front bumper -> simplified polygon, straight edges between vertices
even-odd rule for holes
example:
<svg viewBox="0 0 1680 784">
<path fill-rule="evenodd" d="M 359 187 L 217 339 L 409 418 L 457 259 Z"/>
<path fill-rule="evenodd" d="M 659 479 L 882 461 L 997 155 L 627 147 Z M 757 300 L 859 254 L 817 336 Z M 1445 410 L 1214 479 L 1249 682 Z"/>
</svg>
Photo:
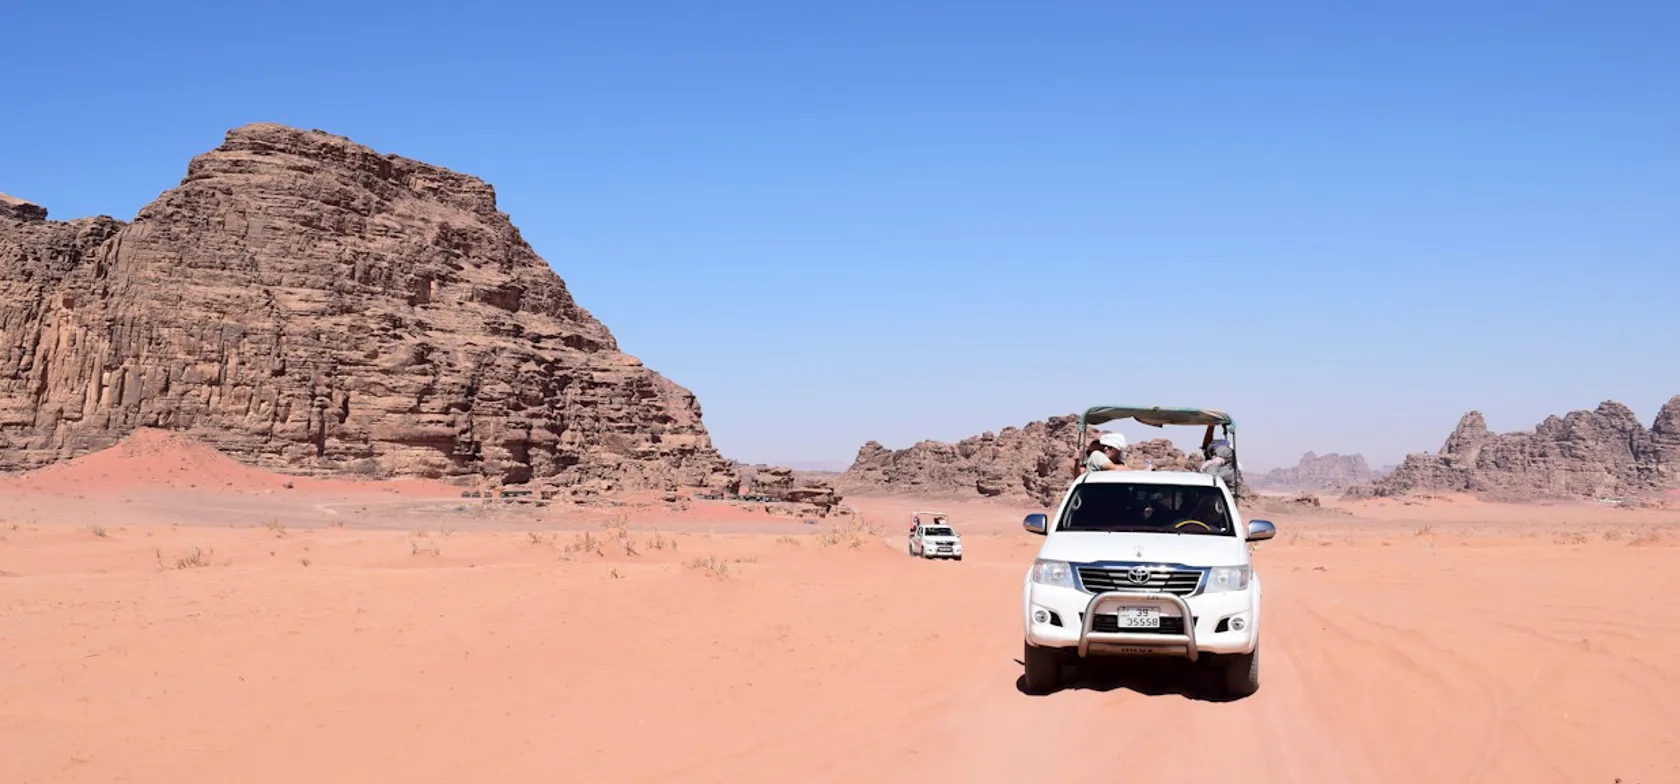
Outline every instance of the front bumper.
<svg viewBox="0 0 1680 784">
<path fill-rule="evenodd" d="M 1081 657 L 1096 655 L 1164 655 L 1194 660 L 1203 654 L 1249 653 L 1253 650 L 1259 627 L 1259 586 L 1256 578 L 1246 590 L 1198 594 L 1184 598 L 1168 592 L 1112 591 L 1093 594 L 1076 589 L 1041 585 L 1026 581 L 1024 590 L 1025 636 L 1028 643 L 1037 647 L 1076 648 Z M 1159 630 L 1121 630 L 1111 627 L 1098 628 L 1099 617 L 1112 614 L 1119 607 L 1157 607 L 1164 623 Z"/>
</svg>

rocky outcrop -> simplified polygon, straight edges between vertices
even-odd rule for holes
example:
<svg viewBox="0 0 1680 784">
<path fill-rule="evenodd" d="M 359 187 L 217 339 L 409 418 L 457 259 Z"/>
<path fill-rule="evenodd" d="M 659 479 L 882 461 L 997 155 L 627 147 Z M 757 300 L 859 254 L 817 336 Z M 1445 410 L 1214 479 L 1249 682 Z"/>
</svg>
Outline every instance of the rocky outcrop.
<svg viewBox="0 0 1680 784">
<path fill-rule="evenodd" d="M 1251 480 L 1257 489 L 1294 490 L 1341 490 L 1373 481 L 1373 474 L 1363 456 L 1359 454 L 1344 455 L 1333 453 L 1321 456 L 1307 451 L 1294 467 L 1274 469 Z"/>
<path fill-rule="evenodd" d="M 1659 411 L 1649 435 L 1650 449 L 1654 456 L 1655 468 L 1659 483 L 1667 488 L 1680 487 L 1680 394 L 1669 400 Z"/>
<path fill-rule="evenodd" d="M 1356 489 L 1355 495 L 1389 495 L 1466 492 L 1498 499 L 1547 498 L 1597 498 L 1631 495 L 1674 486 L 1680 478 L 1680 396 L 1676 396 L 1663 407 L 1651 429 L 1647 430 L 1627 406 L 1608 400 L 1594 409 L 1550 417 L 1529 433 L 1493 434 L 1479 411 L 1466 414 L 1437 454 L 1411 454 L 1395 471 L 1366 490 Z"/>
<path fill-rule="evenodd" d="M 747 475 L 745 495 L 762 496 L 781 502 L 811 505 L 826 513 L 835 509 L 842 497 L 829 481 L 807 476 L 800 478 L 792 468 L 780 466 L 756 466 L 743 473 Z"/>
<path fill-rule="evenodd" d="M 609 330 L 575 302 L 564 284 L 498 209 L 493 188 L 476 178 L 371 149 L 325 133 L 264 124 L 235 128 L 218 148 L 193 159 L 183 180 L 125 224 L 104 217 L 52 223 L 41 208 L 8 197 L 0 209 L 0 469 L 26 469 L 102 448 L 144 425 L 186 432 L 247 463 L 289 472 L 433 476 L 483 475 L 508 483 L 545 479 L 557 484 L 649 489 L 727 484 L 733 471 L 711 445 L 695 396 L 621 352 Z"/>
<path fill-rule="evenodd" d="M 976 495 L 1048 505 L 1057 501 L 1075 476 L 1076 460 L 1084 454 L 1075 447 L 1079 426 L 1078 416 L 1061 416 L 971 437 L 953 444 L 926 440 L 901 450 L 890 450 L 874 440 L 864 444 L 841 480 L 842 485 L 863 490 L 933 494 Z M 1134 469 L 1197 470 L 1203 465 L 1196 454 L 1187 455 L 1166 439 L 1151 439 L 1131 445 L 1126 451 L 1125 463 Z M 1085 434 L 1089 441 L 1105 431 L 1093 430 Z"/>
<path fill-rule="evenodd" d="M 1072 416 L 1062 416 L 968 438 L 954 444 L 925 440 L 903 450 L 890 450 L 874 440 L 866 443 L 860 449 L 851 467 L 842 476 L 842 484 L 856 488 L 931 494 L 979 495 L 1045 503 L 1064 490 L 1072 476 L 1079 419 Z"/>
</svg>

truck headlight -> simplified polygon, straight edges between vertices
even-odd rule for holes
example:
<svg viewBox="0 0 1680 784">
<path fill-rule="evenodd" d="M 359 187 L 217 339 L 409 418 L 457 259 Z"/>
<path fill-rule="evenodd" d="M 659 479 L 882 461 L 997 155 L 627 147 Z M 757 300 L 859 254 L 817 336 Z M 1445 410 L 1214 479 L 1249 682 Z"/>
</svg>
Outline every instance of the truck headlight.
<svg viewBox="0 0 1680 784">
<path fill-rule="evenodd" d="M 1208 593 L 1245 590 L 1248 585 L 1250 574 L 1250 565 L 1226 567 L 1215 567 L 1209 570 L 1207 587 L 1203 590 Z"/>
<path fill-rule="evenodd" d="M 1070 565 L 1066 562 L 1043 559 L 1036 559 L 1033 564 L 1031 576 L 1032 582 L 1043 585 L 1070 588 L 1074 588 L 1073 575 Z"/>
</svg>

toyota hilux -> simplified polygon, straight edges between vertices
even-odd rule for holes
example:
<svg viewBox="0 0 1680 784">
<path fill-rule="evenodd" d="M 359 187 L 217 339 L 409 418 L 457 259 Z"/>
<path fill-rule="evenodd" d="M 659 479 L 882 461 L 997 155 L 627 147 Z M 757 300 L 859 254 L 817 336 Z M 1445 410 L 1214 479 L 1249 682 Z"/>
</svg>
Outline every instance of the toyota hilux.
<svg viewBox="0 0 1680 784">
<path fill-rule="evenodd" d="M 962 537 L 941 516 L 935 518 L 932 523 L 918 521 L 914 523 L 907 546 L 908 554 L 925 559 L 934 558 L 948 558 L 960 561 L 963 555 Z"/>
<path fill-rule="evenodd" d="M 1124 470 L 1087 473 L 1076 478 L 1052 515 L 1028 514 L 1023 527 L 1046 538 L 1023 581 L 1024 679 L 1028 692 L 1046 693 L 1059 688 L 1063 665 L 1094 657 L 1168 656 L 1189 660 L 1205 670 L 1216 689 L 1237 698 L 1258 689 L 1262 585 L 1252 568 L 1249 543 L 1273 537 L 1275 526 L 1265 520 L 1242 521 L 1232 491 L 1219 476 L 1201 472 Z"/>
</svg>

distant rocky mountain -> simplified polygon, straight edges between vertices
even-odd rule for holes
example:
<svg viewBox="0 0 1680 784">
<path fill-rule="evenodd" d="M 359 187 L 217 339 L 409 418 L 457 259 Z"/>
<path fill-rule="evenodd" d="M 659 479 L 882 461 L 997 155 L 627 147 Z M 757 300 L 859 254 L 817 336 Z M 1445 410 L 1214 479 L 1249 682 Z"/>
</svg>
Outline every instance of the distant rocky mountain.
<svg viewBox="0 0 1680 784">
<path fill-rule="evenodd" d="M 1293 467 L 1273 469 L 1255 478 L 1252 482 L 1257 489 L 1283 490 L 1341 490 L 1373 481 L 1373 474 L 1363 456 L 1359 454 L 1344 455 L 1333 453 L 1321 456 L 1309 451 Z"/>
<path fill-rule="evenodd" d="M 1069 414 L 969 437 L 954 444 L 925 440 L 905 449 L 891 450 L 872 440 L 862 446 L 851 467 L 842 475 L 841 485 L 850 489 L 927 494 L 951 494 L 996 497 L 1048 505 L 1057 501 L 1075 475 L 1079 418 Z M 1126 465 L 1140 469 L 1152 464 L 1156 470 L 1195 469 L 1192 459 L 1166 439 L 1153 439 L 1133 444 L 1126 452 Z M 1094 429 L 1086 433 L 1088 440 L 1106 431 Z"/>
<path fill-rule="evenodd" d="M 970 437 L 954 444 L 925 440 L 905 449 L 891 450 L 875 441 L 866 442 L 842 477 L 843 486 L 865 489 L 932 494 L 968 494 L 991 497 L 1004 496 L 1046 503 L 1072 479 L 1079 418 L 1073 416 L 1060 416 Z"/>
<path fill-rule="evenodd" d="M 1579 410 L 1548 418 L 1531 432 L 1496 434 L 1490 432 L 1480 411 L 1467 412 L 1437 454 L 1412 454 L 1391 474 L 1364 488 L 1355 488 L 1354 495 L 1401 495 L 1411 493 L 1467 492 L 1498 499 L 1619 497 L 1680 486 L 1680 398 L 1678 394 L 1665 404 L 1648 430 L 1624 404 L 1608 400 L 1592 410 Z"/>
<path fill-rule="evenodd" d="M 0 470 L 28 469 L 107 447 L 142 426 L 185 432 L 244 462 L 289 472 L 489 478 L 500 482 L 544 481 L 581 489 L 729 487 L 739 481 L 710 442 L 695 395 L 622 352 L 610 331 L 574 300 L 561 278 L 530 247 L 498 205 L 493 187 L 477 178 L 372 149 L 327 133 L 259 123 L 231 130 L 220 146 L 191 160 L 183 180 L 126 223 L 106 217 L 50 221 L 46 208 L 0 196 Z"/>
</svg>

